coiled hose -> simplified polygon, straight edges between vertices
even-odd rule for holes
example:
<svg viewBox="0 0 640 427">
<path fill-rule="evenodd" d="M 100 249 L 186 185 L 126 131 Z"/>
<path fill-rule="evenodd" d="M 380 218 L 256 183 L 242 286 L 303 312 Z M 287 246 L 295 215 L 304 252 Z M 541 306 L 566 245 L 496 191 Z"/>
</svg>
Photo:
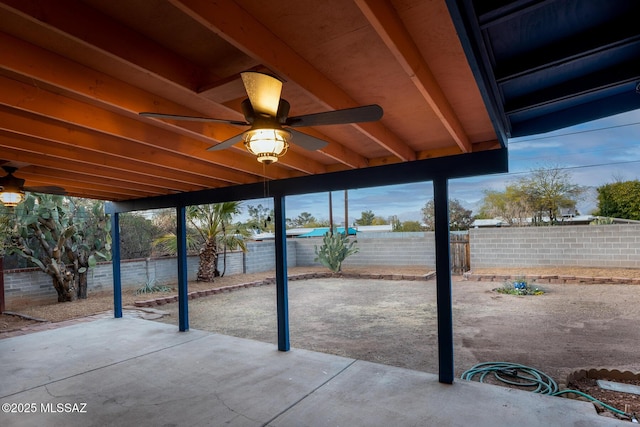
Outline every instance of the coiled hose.
<svg viewBox="0 0 640 427">
<path fill-rule="evenodd" d="M 628 417 L 635 421 L 634 416 L 604 403 L 597 399 L 589 395 L 578 390 L 560 390 L 556 382 L 548 375 L 534 368 L 514 363 L 504 362 L 484 362 L 476 365 L 461 374 L 461 379 L 472 381 L 474 377 L 479 376 L 478 381 L 483 382 L 486 377 L 491 374 L 498 381 L 507 384 L 522 387 L 529 387 L 534 388 L 531 392 L 555 396 L 559 396 L 563 394 L 572 393 L 576 394 L 600 405 L 606 409 L 616 414 Z"/>
</svg>

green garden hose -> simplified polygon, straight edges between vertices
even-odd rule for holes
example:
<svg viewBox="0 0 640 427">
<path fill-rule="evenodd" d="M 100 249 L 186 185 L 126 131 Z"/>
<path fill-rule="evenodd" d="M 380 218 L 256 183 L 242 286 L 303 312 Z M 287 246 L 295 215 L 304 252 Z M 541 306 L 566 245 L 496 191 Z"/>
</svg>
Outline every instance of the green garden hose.
<svg viewBox="0 0 640 427">
<path fill-rule="evenodd" d="M 616 414 L 628 417 L 635 421 L 634 416 L 604 403 L 597 399 L 589 395 L 578 390 L 559 390 L 557 383 L 548 375 L 534 368 L 518 364 L 506 362 L 484 362 L 476 365 L 461 374 L 461 379 L 472 381 L 474 377 L 479 376 L 478 381 L 483 382 L 487 375 L 493 374 L 493 377 L 500 382 L 507 384 L 516 386 L 534 388 L 532 391 L 535 393 L 557 396 L 569 393 L 573 393 L 590 400 L 600 405 L 606 409 Z"/>
</svg>

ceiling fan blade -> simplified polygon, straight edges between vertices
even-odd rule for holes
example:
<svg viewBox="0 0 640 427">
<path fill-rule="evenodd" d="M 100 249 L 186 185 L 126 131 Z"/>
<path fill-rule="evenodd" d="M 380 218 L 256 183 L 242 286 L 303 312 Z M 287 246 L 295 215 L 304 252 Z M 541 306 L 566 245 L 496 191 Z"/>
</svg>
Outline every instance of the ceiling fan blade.
<svg viewBox="0 0 640 427">
<path fill-rule="evenodd" d="M 292 138 L 291 142 L 307 150 L 312 151 L 318 150 L 323 148 L 329 144 L 326 141 L 304 133 L 291 129 L 288 130 L 292 133 Z"/>
<path fill-rule="evenodd" d="M 208 122 L 223 123 L 242 126 L 248 126 L 249 123 L 242 121 L 222 119 L 210 118 L 206 117 L 188 116 L 168 114 L 148 112 L 140 112 L 139 115 L 145 117 L 159 118 L 166 119 L 187 121 Z"/>
<path fill-rule="evenodd" d="M 239 134 L 224 141 L 216 145 L 212 146 L 207 149 L 207 151 L 216 151 L 228 148 L 243 140 L 243 134 Z"/>
<path fill-rule="evenodd" d="M 32 192 L 37 193 L 42 193 L 58 195 L 66 195 L 67 193 L 64 188 L 55 186 L 36 186 L 34 187 L 24 187 L 24 191 Z"/>
<path fill-rule="evenodd" d="M 255 72 L 243 72 L 241 75 L 245 89 L 249 98 L 254 111 L 258 113 L 265 113 L 272 117 L 277 115 L 282 87 L 282 82 L 276 78 L 266 74 Z"/>
<path fill-rule="evenodd" d="M 292 127 L 298 127 L 341 124 L 345 124 L 366 122 L 377 121 L 383 116 L 383 110 L 378 104 L 351 108 L 317 113 L 293 117 L 289 117 L 285 124 Z"/>
</svg>

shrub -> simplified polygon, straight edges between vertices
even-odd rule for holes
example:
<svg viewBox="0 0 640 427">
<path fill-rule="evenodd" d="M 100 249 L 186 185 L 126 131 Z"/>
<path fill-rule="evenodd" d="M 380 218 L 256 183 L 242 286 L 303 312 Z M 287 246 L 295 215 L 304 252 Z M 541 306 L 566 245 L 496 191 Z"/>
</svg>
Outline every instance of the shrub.
<svg viewBox="0 0 640 427">
<path fill-rule="evenodd" d="M 531 283 L 530 285 L 525 278 L 517 278 L 512 281 L 507 281 L 502 288 L 498 288 L 494 289 L 496 292 L 505 294 L 526 296 L 524 295 L 540 295 L 544 294 L 544 290 L 538 287 L 533 287 Z"/>
<path fill-rule="evenodd" d="M 155 279 L 149 281 L 135 291 L 135 295 L 145 294 L 150 293 L 164 292 L 168 292 L 172 290 L 170 287 L 162 285 L 157 285 Z"/>
</svg>

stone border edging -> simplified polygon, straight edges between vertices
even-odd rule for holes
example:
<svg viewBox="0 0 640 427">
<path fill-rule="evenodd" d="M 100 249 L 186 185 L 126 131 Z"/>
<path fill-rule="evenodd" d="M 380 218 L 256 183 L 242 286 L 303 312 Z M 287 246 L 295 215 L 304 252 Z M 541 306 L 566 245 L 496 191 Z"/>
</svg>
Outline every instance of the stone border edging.
<svg viewBox="0 0 640 427">
<path fill-rule="evenodd" d="M 463 273 L 463 280 L 474 281 L 482 281 L 503 282 L 509 280 L 514 280 L 523 278 L 529 281 L 539 284 L 627 284 L 640 285 L 640 278 L 610 277 L 573 276 L 557 275 L 510 275 L 488 274 L 477 274 L 470 272 Z"/>
<path fill-rule="evenodd" d="M 614 368 L 592 368 L 590 369 L 580 369 L 569 374 L 565 379 L 558 382 L 559 389 L 564 390 L 569 388 L 568 386 L 571 382 L 585 378 L 596 379 L 606 378 L 614 380 L 640 380 L 640 373 L 627 370 L 622 371 L 622 370 Z M 567 393 L 564 397 L 581 400 L 590 402 L 590 401 L 574 393 Z"/>
<path fill-rule="evenodd" d="M 363 279 L 386 280 L 429 280 L 435 277 L 436 272 L 430 272 L 423 275 L 383 274 L 343 273 L 318 272 L 314 273 L 303 273 L 288 276 L 288 280 L 292 281 L 319 278 L 344 278 Z M 269 277 L 262 280 L 221 287 L 204 290 L 189 292 L 188 299 L 190 300 L 221 293 L 229 292 L 245 288 L 269 285 L 275 284 L 276 280 L 275 277 Z M 178 295 L 172 295 L 134 302 L 135 307 L 152 307 L 172 303 L 178 301 Z"/>
</svg>

